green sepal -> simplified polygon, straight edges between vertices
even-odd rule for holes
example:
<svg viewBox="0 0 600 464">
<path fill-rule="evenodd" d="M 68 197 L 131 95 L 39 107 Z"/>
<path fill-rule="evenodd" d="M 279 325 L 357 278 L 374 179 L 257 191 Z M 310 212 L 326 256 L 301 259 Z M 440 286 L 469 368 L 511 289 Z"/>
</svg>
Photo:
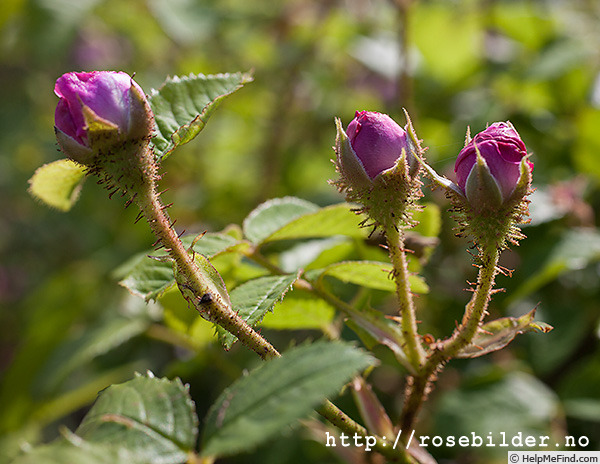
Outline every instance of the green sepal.
<svg viewBox="0 0 600 464">
<path fill-rule="evenodd" d="M 502 205 L 503 201 L 502 193 L 496 180 L 491 173 L 486 161 L 481 154 L 477 146 L 475 145 L 476 154 L 477 154 L 476 162 L 472 168 L 466 181 L 465 188 L 466 197 L 472 207 L 476 210 L 482 211 L 496 209 Z"/>
<path fill-rule="evenodd" d="M 344 192 L 348 201 L 358 203 L 364 207 L 357 212 L 367 214 L 371 220 L 364 221 L 362 225 L 405 228 L 414 225 L 411 219 L 412 212 L 418 209 L 416 202 L 423 195 L 420 188 L 422 184 L 418 176 L 420 165 L 418 161 L 424 151 L 421 147 L 407 114 L 408 123 L 406 127 L 409 134 L 408 147 L 410 154 L 405 148 L 392 167 L 378 174 L 375 178 L 371 179 L 366 172 L 361 162 L 352 148 L 349 140 L 341 125 L 341 121 L 336 117 L 337 136 L 335 149 L 337 170 L 340 174 L 340 178 L 332 183 L 337 186 L 340 191 Z"/>
<path fill-rule="evenodd" d="M 369 190 L 372 186 L 373 182 L 367 173 L 362 163 L 354 151 L 351 145 L 348 137 L 342 126 L 342 122 L 339 118 L 335 118 L 336 130 L 336 144 L 337 166 L 342 177 L 342 181 L 350 188 L 354 190 L 363 191 Z"/>
<path fill-rule="evenodd" d="M 89 145 L 94 151 L 107 149 L 121 141 L 123 137 L 117 125 L 99 116 L 90 108 L 86 105 L 82 104 L 82 111 L 86 125 L 86 131 Z"/>
</svg>

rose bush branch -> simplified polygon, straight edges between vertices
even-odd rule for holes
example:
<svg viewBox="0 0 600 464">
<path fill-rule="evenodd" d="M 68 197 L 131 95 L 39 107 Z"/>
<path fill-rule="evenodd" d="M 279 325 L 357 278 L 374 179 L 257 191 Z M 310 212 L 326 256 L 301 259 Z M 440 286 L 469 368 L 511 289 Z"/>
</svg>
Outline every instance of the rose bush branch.
<svg viewBox="0 0 600 464">
<path fill-rule="evenodd" d="M 466 306 L 462 321 L 449 339 L 434 344 L 425 364 L 421 378 L 410 386 L 402 414 L 401 427 L 413 428 L 419 408 L 426 397 L 429 386 L 435 379 L 436 374 L 448 360 L 458 355 L 461 350 L 472 344 L 481 328 L 494 288 L 495 277 L 499 271 L 498 263 L 501 252 L 511 243 L 516 245 L 523 236 L 518 227 L 528 215 L 528 203 L 527 196 L 531 191 L 533 164 L 529 160 L 525 145 L 511 123 L 500 122 L 493 124 L 472 139 L 468 135 L 466 145 L 460 153 L 455 164 L 457 185 L 438 175 L 429 166 L 425 168 L 434 182 L 443 187 L 453 203 L 460 229 L 471 237 L 479 252 L 477 257 L 479 270 L 478 281 L 472 297 Z"/>
<path fill-rule="evenodd" d="M 158 166 L 150 144 L 154 125 L 154 117 L 142 89 L 127 74 L 119 72 L 66 73 L 56 83 L 55 92 L 60 99 L 55 113 L 55 130 L 60 149 L 72 160 L 86 167 L 88 173 L 98 176 L 112 195 L 119 192 L 130 197 L 126 205 L 136 202 L 160 245 L 164 248 L 172 262 L 178 288 L 186 300 L 206 319 L 224 328 L 264 359 L 280 357 L 279 352 L 232 309 L 227 293 L 218 274 L 207 259 L 185 247 L 176 232 L 157 191 Z M 344 432 L 366 436 L 371 434 L 328 400 L 317 410 L 321 415 Z M 376 437 L 375 449 L 394 462 L 413 462 L 404 449 L 395 449 L 381 437 Z"/>
<path fill-rule="evenodd" d="M 387 247 L 393 267 L 392 275 L 396 285 L 396 293 L 403 336 L 402 347 L 412 367 L 411 372 L 418 372 L 421 368 L 425 355 L 417 329 L 415 307 L 408 279 L 409 274 L 404 243 L 404 229 L 414 225 L 411 220 L 412 211 L 418 209 L 417 202 L 422 195 L 419 177 L 420 166 L 417 160 L 423 153 L 409 119 L 406 127 L 402 128 L 386 114 L 363 111 L 358 112 L 345 131 L 337 119 L 336 166 L 341 177 L 333 183 L 345 193 L 348 200 L 363 205 L 358 211 L 367 215 L 371 220 L 363 225 L 383 228 L 386 235 Z"/>
<path fill-rule="evenodd" d="M 85 166 L 90 174 L 95 174 L 112 194 L 119 191 L 131 197 L 128 203 L 135 201 L 160 244 L 164 247 L 173 262 L 178 285 L 184 297 L 202 316 L 237 336 L 241 342 L 265 359 L 278 356 L 278 351 L 235 313 L 227 300 L 226 292 L 222 292 L 205 270 L 200 269 L 195 254 L 186 249 L 174 229 L 157 192 L 158 167 L 150 143 L 154 126 L 154 116 L 143 91 L 131 77 L 121 72 L 92 72 L 88 73 L 67 73 L 57 80 L 55 92 L 60 99 L 55 112 L 55 132 L 62 151 L 72 160 Z"/>
</svg>

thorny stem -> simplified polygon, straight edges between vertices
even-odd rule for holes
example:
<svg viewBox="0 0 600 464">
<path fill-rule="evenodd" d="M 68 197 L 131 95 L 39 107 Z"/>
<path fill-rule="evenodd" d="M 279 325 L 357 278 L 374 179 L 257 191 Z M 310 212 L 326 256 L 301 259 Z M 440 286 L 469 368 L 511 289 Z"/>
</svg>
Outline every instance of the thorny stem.
<svg viewBox="0 0 600 464">
<path fill-rule="evenodd" d="M 388 327 L 379 320 L 372 317 L 367 313 L 363 312 L 328 292 L 319 281 L 313 282 L 300 278 L 294 284 L 295 287 L 309 292 L 330 304 L 347 316 L 370 326 L 374 328 L 389 342 L 388 346 L 402 345 L 402 340 L 397 336 L 395 331 L 390 331 Z M 286 273 L 266 258 L 256 249 L 252 249 L 246 253 L 246 256 L 267 269 L 274 275 L 281 275 Z M 417 373 L 417 370 L 406 357 L 398 357 L 399 362 L 413 375 Z M 387 342 L 383 341 L 384 345 Z"/>
<path fill-rule="evenodd" d="M 212 286 L 210 281 L 199 268 L 192 253 L 189 253 L 174 230 L 156 191 L 154 180 L 148 179 L 140 188 L 136 200 L 150 227 L 175 263 L 178 271 L 186 282 L 178 282 L 181 292 L 188 302 L 212 322 L 221 326 L 233 334 L 245 345 L 254 351 L 263 359 L 268 359 L 280 356 L 278 351 L 237 315 L 223 298 L 215 292 L 211 290 Z"/>
<path fill-rule="evenodd" d="M 184 298 L 212 322 L 222 327 L 237 337 L 240 342 L 255 352 L 264 360 L 280 357 L 280 353 L 267 341 L 234 312 L 230 306 L 217 294 L 211 290 L 212 286 L 210 281 L 199 268 L 194 258 L 193 253 L 189 253 L 174 230 L 156 191 L 154 179 L 150 178 L 141 184 L 135 199 L 153 232 L 175 263 L 179 273 L 185 278 L 185 283 L 177 282 Z M 327 399 L 317 412 L 342 431 L 352 435 L 357 434 L 363 437 L 370 435 L 367 430 L 352 419 Z M 379 437 L 375 437 L 376 441 L 374 448 L 393 462 L 409 463 L 413 462 L 403 448 L 395 450 L 392 444 Z"/>
<path fill-rule="evenodd" d="M 409 387 L 402 414 L 401 425 L 402 430 L 409 430 L 413 428 L 419 410 L 427 395 L 427 390 L 430 384 L 436 380 L 436 374 L 450 358 L 455 357 L 460 350 L 471 343 L 479 328 L 485 316 L 494 284 L 500 252 L 494 243 L 482 249 L 481 254 L 481 261 L 477 285 L 473 296 L 466 307 L 462 322 L 450 338 L 433 346 L 433 350 L 428 357 L 424 365 L 420 376 L 412 379 L 412 383 Z"/>
<path fill-rule="evenodd" d="M 393 274 L 396 286 L 396 293 L 398 301 L 401 320 L 401 325 L 404 341 L 404 348 L 407 354 L 409 360 L 415 370 L 419 371 L 424 361 L 425 355 L 417 329 L 414 304 L 410 287 L 408 266 L 404 249 L 404 240 L 403 233 L 394 225 L 390 225 L 386 227 L 386 235 L 389 251 L 390 258 L 394 269 Z"/>
</svg>

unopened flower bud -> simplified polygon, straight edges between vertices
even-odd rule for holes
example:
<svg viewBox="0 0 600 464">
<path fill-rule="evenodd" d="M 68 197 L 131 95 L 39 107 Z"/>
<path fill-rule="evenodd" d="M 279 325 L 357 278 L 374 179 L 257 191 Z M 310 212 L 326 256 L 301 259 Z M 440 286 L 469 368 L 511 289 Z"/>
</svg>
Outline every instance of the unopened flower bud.
<svg viewBox="0 0 600 464">
<path fill-rule="evenodd" d="M 55 112 L 55 130 L 58 142 L 63 152 L 74 161 L 87 165 L 95 163 L 97 154 L 125 141 L 148 138 L 154 126 L 153 117 L 143 90 L 129 75 L 123 72 L 95 71 L 93 72 L 73 72 L 62 75 L 56 82 L 55 93 L 60 99 Z"/>
<path fill-rule="evenodd" d="M 346 132 L 353 149 L 369 177 L 373 179 L 382 172 L 393 167 L 404 151 L 407 157 L 413 157 L 410 148 L 406 131 L 387 115 L 375 112 L 357 111 L 355 117 L 348 126 Z"/>
<path fill-rule="evenodd" d="M 394 222 L 404 214 L 408 205 L 421 195 L 420 184 L 417 174 L 421 166 L 416 157 L 420 155 L 419 143 L 409 122 L 404 129 L 387 115 L 375 112 L 357 111 L 355 117 L 344 132 L 340 120 L 336 120 L 337 128 L 336 152 L 337 156 L 336 164 L 341 177 L 336 183 L 341 190 L 345 190 L 348 200 L 363 203 L 365 212 L 379 224 Z"/>
<path fill-rule="evenodd" d="M 455 166 L 455 170 L 457 177 L 457 183 L 471 205 L 478 210 L 483 210 L 497 208 L 508 201 L 518 185 L 524 170 L 532 171 L 534 165 L 528 160 L 526 148 L 519 135 L 510 122 L 496 122 L 470 140 L 459 154 Z"/>
</svg>

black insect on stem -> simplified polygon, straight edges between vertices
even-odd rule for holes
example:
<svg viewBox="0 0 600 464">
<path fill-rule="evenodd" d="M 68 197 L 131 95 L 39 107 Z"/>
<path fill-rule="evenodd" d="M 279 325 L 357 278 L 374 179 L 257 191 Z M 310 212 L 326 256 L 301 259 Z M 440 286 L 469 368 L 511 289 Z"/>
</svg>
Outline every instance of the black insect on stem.
<svg viewBox="0 0 600 464">
<path fill-rule="evenodd" d="M 199 299 L 199 303 L 202 304 L 206 304 L 212 302 L 212 296 L 210 293 L 206 293 Z"/>
</svg>

